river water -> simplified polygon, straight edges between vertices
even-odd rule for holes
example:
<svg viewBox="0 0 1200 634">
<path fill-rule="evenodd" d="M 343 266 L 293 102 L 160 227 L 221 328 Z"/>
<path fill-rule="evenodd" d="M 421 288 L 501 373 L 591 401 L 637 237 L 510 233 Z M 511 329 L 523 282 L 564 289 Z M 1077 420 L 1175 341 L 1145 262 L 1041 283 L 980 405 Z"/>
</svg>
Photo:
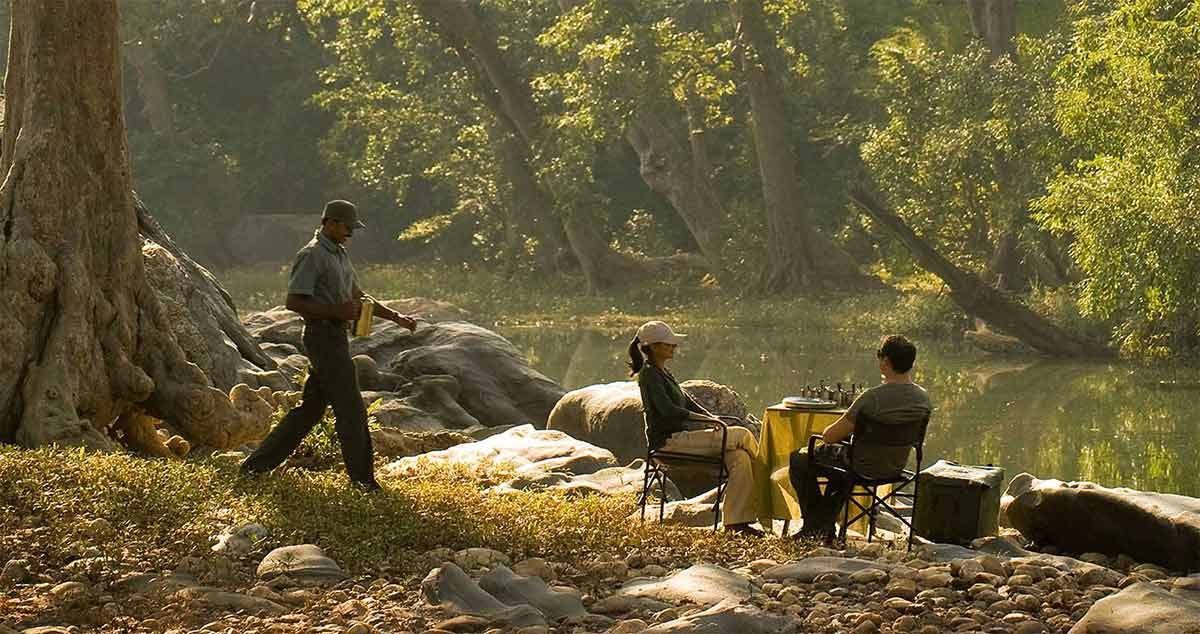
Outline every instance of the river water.
<svg viewBox="0 0 1200 634">
<path fill-rule="evenodd" d="M 994 358 L 968 350 L 922 345 L 914 377 L 928 389 L 935 407 L 926 444 L 926 463 L 943 458 L 965 464 L 993 464 L 1005 468 L 1007 478 L 1025 470 L 1041 478 L 1092 481 L 1104 485 L 1200 496 L 1200 436 L 1196 403 L 1200 398 L 1200 369 L 1148 369 L 1119 364 L 1059 362 L 1027 358 Z M 874 341 L 853 349 L 823 340 L 822 336 L 777 330 L 723 328 L 714 330 L 693 330 L 670 367 L 679 379 L 705 378 L 737 389 L 752 412 L 761 417 L 765 407 L 819 382 L 878 383 Z M 525 353 L 534 367 L 569 389 L 626 379 L 624 364 L 627 341 L 597 331 L 565 327 L 507 328 L 496 328 Z"/>
</svg>

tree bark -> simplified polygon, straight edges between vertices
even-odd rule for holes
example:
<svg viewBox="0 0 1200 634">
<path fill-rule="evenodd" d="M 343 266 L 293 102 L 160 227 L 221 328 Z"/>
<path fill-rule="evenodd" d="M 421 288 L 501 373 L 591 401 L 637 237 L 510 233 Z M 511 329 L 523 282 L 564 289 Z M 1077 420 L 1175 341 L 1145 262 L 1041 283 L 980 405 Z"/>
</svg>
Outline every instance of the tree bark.
<svg viewBox="0 0 1200 634">
<path fill-rule="evenodd" d="M 638 107 L 626 130 L 626 138 L 639 156 L 639 172 L 644 182 L 655 192 L 667 199 L 688 228 L 715 275 L 720 278 L 724 268 L 722 264 L 729 235 L 728 211 L 711 181 L 695 162 L 688 146 L 682 142 L 660 114 L 650 104 Z"/>
<path fill-rule="evenodd" d="M 772 33 L 767 28 L 760 0 L 735 0 L 731 6 L 738 31 L 735 54 L 750 101 L 753 139 L 760 173 L 767 224 L 767 259 L 758 284 L 758 291 L 765 293 L 794 291 L 828 284 L 836 286 L 848 281 L 862 279 L 852 259 L 830 240 L 814 230 L 809 218 L 807 193 L 801 185 L 798 163 L 790 139 L 789 124 L 780 81 L 781 56 Z"/>
<path fill-rule="evenodd" d="M 512 190 L 512 197 L 507 214 L 507 222 L 513 224 L 519 233 L 535 238 L 539 242 L 535 251 L 535 260 L 546 273 L 556 273 L 558 269 L 558 257 L 563 243 L 561 223 L 557 219 L 551 198 L 538 181 L 532 170 L 526 153 L 527 147 L 517 135 L 512 123 L 504 115 L 492 110 L 495 120 L 490 129 L 493 145 L 499 159 L 501 172 Z"/>
<path fill-rule="evenodd" d="M 938 276 L 949 286 L 953 300 L 969 314 L 976 315 L 1040 352 L 1053 356 L 1105 358 L 1115 355 L 1111 348 L 1059 327 L 985 282 L 971 272 L 958 267 L 938 253 L 931 245 L 921 238 L 896 214 L 888 209 L 864 189 L 858 188 L 851 193 L 851 198 L 881 226 L 896 236 L 906 247 L 922 267 Z"/>
<path fill-rule="evenodd" d="M 202 370 L 188 361 L 174 339 L 143 269 L 137 216 L 134 205 L 122 98 L 117 6 L 115 0 L 15 0 L 12 5 L 12 25 L 5 90 L 6 97 L 0 192 L 0 308 L 6 317 L 0 323 L 0 439 L 30 447 L 55 443 L 105 449 L 116 448 L 107 432 L 119 420 L 145 414 L 167 422 L 195 443 L 228 448 L 262 435 L 269 420 L 235 407 L 228 395 L 210 386 Z"/>
<path fill-rule="evenodd" d="M 1015 57 L 1016 53 L 1015 43 L 1016 27 L 1016 0 L 966 0 L 973 35 L 984 43 L 993 59 L 1004 56 Z"/>
</svg>

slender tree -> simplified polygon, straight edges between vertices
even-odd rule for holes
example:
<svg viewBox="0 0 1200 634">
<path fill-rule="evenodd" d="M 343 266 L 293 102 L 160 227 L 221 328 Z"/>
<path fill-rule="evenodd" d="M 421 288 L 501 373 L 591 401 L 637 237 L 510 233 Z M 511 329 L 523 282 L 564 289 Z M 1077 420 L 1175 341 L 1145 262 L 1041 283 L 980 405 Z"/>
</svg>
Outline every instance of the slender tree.
<svg viewBox="0 0 1200 634">
<path fill-rule="evenodd" d="M 751 110 L 752 136 L 757 158 L 767 224 L 767 256 L 758 284 L 759 290 L 766 293 L 790 291 L 818 287 L 828 283 L 839 285 L 848 280 L 862 280 L 851 258 L 829 239 L 816 231 L 810 218 L 809 195 L 803 183 L 790 132 L 789 120 L 780 79 L 782 62 L 775 35 L 768 27 L 763 12 L 761 0 L 733 0 L 731 7 L 738 31 L 735 51 Z"/>
</svg>

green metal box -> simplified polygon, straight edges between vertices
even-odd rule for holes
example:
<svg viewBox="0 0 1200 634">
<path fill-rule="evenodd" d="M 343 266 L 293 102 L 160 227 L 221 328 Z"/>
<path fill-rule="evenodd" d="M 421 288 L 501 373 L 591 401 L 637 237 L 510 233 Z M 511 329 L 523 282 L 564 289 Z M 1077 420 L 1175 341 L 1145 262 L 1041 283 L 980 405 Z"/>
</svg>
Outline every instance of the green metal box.
<svg viewBox="0 0 1200 634">
<path fill-rule="evenodd" d="M 966 544 L 979 537 L 996 535 L 998 531 L 998 515 L 1004 477 L 1004 469 L 991 466 L 967 466 L 941 460 L 921 472 L 914 512 L 913 526 L 915 534 L 935 542 Z"/>
</svg>

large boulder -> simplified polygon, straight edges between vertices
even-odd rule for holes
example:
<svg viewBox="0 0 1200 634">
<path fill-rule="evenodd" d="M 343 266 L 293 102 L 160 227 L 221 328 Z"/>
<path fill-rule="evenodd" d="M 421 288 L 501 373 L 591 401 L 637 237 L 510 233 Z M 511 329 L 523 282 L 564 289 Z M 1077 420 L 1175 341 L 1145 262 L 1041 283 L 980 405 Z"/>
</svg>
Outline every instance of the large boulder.
<svg viewBox="0 0 1200 634">
<path fill-rule="evenodd" d="M 1200 602 L 1168 591 L 1149 583 L 1135 583 L 1125 588 L 1120 592 L 1097 601 L 1070 630 L 1068 634 L 1113 634 L 1120 633 L 1155 634 L 1200 634 Z"/>
<path fill-rule="evenodd" d="M 645 457 L 647 446 L 639 387 L 635 381 L 622 381 L 613 383 L 593 385 L 568 392 L 559 400 L 550 413 L 546 428 L 560 430 L 572 436 L 611 450 L 622 462 Z M 749 419 L 746 406 L 735 390 L 708 380 L 688 380 L 680 386 L 707 409 L 715 414 L 737 417 L 745 422 Z"/>
<path fill-rule="evenodd" d="M 421 587 L 423 598 L 430 605 L 461 614 L 484 616 L 496 622 L 509 624 L 516 627 L 533 626 L 545 626 L 546 618 L 540 610 L 526 603 L 511 605 L 506 604 L 485 590 L 474 580 L 455 564 L 448 562 L 430 572 L 422 582 Z M 556 604 L 555 608 L 564 608 Z"/>
<path fill-rule="evenodd" d="M 299 315 L 280 305 L 264 311 L 252 313 L 244 319 L 245 327 L 252 336 L 264 345 L 269 344 L 285 344 L 300 352 L 304 350 L 302 339 L 303 321 Z M 391 309 L 401 313 L 414 315 L 427 322 L 434 323 L 445 321 L 460 321 L 468 318 L 469 314 L 464 310 L 450 303 L 418 297 L 384 300 L 383 304 Z M 396 328 L 393 324 L 375 319 L 372 337 Z M 281 295 L 286 291 L 280 289 Z"/>
<path fill-rule="evenodd" d="M 189 360 L 203 370 L 214 387 L 227 391 L 240 382 L 240 373 L 272 371 L 276 368 L 275 362 L 265 353 L 239 320 L 233 301 L 211 273 L 178 248 L 138 200 L 136 206 L 142 242 L 142 254 L 147 278 L 171 325 L 172 332 Z M 257 383 L 249 387 L 260 387 Z"/>
<path fill-rule="evenodd" d="M 713 606 L 709 609 L 656 625 L 643 631 L 643 634 L 722 634 L 726 633 L 753 634 L 783 634 L 796 631 L 800 628 L 799 621 L 783 616 L 771 613 L 750 605 L 741 605 L 731 600 Z"/>
<path fill-rule="evenodd" d="M 732 600 L 739 603 L 748 599 L 755 590 L 753 584 L 746 578 L 722 567 L 710 564 L 697 564 L 662 579 L 640 578 L 629 581 L 616 591 L 616 595 L 624 596 L 650 598 L 669 603 L 679 603 L 684 602 L 705 605 L 712 605 L 727 600 Z"/>
<path fill-rule="evenodd" d="M 643 460 L 636 460 L 626 467 L 608 467 L 589 474 L 575 475 L 558 472 L 532 472 L 520 475 L 494 489 L 502 492 L 518 490 L 553 489 L 576 494 L 635 495 L 641 492 L 644 484 L 645 464 Z M 666 483 L 666 499 L 671 500 L 678 500 L 681 496 L 677 487 L 668 479 Z"/>
<path fill-rule="evenodd" d="M 410 432 L 432 432 L 445 429 L 464 429 L 479 425 L 479 421 L 469 414 L 457 401 L 461 390 L 456 378 L 446 375 L 420 376 L 400 386 L 396 392 L 363 392 L 362 396 L 376 422 L 382 426 Z"/>
<path fill-rule="evenodd" d="M 384 466 L 380 473 L 384 475 L 404 475 L 421 471 L 422 461 L 435 463 L 464 465 L 475 469 L 491 464 L 513 466 L 517 474 L 528 475 L 553 472 L 560 472 L 577 475 L 592 473 L 604 468 L 617 466 L 615 458 L 609 451 L 575 439 L 557 431 L 536 429 L 531 425 L 524 425 L 476 442 L 456 445 L 447 449 L 401 459 Z"/>
<path fill-rule="evenodd" d="M 1200 500 L 1183 496 L 1139 491 L 1123 488 L 1108 488 L 1086 482 L 1063 482 L 1056 480 L 1040 480 L 1024 472 L 1012 480 L 1006 494 L 1012 498 L 1007 508 L 1008 520 L 1026 537 L 1040 544 L 1053 546 L 1067 552 L 1096 552 L 1114 555 L 1125 554 L 1140 562 L 1156 563 L 1172 569 L 1200 569 Z"/>
<path fill-rule="evenodd" d="M 388 323 L 371 336 L 355 339 L 350 350 L 355 354 L 365 354 L 392 373 L 406 377 L 449 375 L 458 381 L 461 390 L 456 400 L 470 415 L 486 426 L 529 424 L 544 427 L 551 410 L 565 392 L 562 387 L 530 366 L 524 354 L 499 334 L 468 322 L 444 322 L 432 324 L 421 323 L 414 333 Z"/>
</svg>

